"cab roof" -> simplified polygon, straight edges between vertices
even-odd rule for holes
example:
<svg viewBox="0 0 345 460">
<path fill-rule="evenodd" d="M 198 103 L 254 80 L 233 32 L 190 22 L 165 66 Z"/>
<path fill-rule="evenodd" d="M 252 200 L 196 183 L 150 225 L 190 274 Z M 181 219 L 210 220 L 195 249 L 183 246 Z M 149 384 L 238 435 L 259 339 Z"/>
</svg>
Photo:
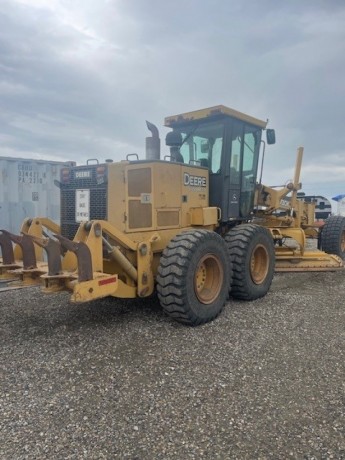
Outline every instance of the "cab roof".
<svg viewBox="0 0 345 460">
<path fill-rule="evenodd" d="M 168 127 L 173 127 L 177 125 L 184 124 L 188 122 L 216 117 L 223 116 L 231 117 L 246 122 L 264 129 L 266 128 L 267 122 L 258 119 L 222 105 L 212 107 L 194 111 L 172 116 L 166 117 L 164 121 L 164 125 Z"/>
</svg>

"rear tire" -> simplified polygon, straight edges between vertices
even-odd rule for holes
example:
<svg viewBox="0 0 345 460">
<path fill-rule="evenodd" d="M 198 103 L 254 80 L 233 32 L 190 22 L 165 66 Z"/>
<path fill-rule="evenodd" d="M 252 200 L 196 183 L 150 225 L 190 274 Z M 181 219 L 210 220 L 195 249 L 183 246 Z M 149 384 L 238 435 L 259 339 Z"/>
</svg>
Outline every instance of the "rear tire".
<svg viewBox="0 0 345 460">
<path fill-rule="evenodd" d="M 229 259 L 225 242 L 217 233 L 204 230 L 195 230 L 182 233 L 173 238 L 163 252 L 158 270 L 157 281 L 157 290 L 160 303 L 165 312 L 179 322 L 193 326 L 199 325 L 211 321 L 219 315 L 228 297 L 228 290 L 230 274 Z"/>
<path fill-rule="evenodd" d="M 275 255 L 273 239 L 270 233 L 266 228 L 252 224 L 242 224 L 230 230 L 225 237 L 232 264 L 233 272 L 233 277 L 231 289 L 231 295 L 235 298 L 246 300 L 253 300 L 265 296 L 271 285 L 274 274 L 275 266 Z"/>
<path fill-rule="evenodd" d="M 321 249 L 325 252 L 330 254 L 334 254 L 345 260 L 345 218 L 341 216 L 330 216 L 323 227 L 321 233 Z"/>
</svg>

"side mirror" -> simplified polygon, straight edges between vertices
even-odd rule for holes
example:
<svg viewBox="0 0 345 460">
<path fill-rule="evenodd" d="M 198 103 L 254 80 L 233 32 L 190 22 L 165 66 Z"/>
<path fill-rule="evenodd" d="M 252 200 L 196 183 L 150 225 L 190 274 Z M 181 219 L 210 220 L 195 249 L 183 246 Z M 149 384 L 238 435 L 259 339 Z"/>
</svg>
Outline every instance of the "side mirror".
<svg viewBox="0 0 345 460">
<path fill-rule="evenodd" d="M 273 129 L 268 129 L 267 128 L 266 133 L 267 144 L 272 145 L 270 144 L 275 144 L 276 140 L 275 135 L 275 130 Z"/>
</svg>

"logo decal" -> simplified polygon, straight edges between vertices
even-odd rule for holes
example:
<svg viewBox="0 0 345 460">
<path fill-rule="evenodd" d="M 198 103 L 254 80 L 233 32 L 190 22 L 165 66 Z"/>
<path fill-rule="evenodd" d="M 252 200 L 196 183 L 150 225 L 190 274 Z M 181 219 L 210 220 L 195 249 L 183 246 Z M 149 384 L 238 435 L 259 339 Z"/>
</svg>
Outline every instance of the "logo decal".
<svg viewBox="0 0 345 460">
<path fill-rule="evenodd" d="M 89 170 L 83 170 L 81 171 L 76 171 L 75 174 L 75 178 L 78 179 L 87 178 L 91 178 L 91 171 Z"/>
<path fill-rule="evenodd" d="M 194 176 L 187 173 L 184 173 L 184 184 L 185 186 L 198 187 L 205 187 L 207 186 L 207 182 L 206 177 L 198 176 Z"/>
</svg>

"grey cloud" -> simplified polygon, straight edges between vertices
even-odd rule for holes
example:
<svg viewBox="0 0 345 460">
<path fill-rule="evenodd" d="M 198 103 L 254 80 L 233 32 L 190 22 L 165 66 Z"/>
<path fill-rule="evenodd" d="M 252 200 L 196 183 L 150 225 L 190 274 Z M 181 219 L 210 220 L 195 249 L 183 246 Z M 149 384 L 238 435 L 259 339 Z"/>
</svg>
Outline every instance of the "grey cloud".
<svg viewBox="0 0 345 460">
<path fill-rule="evenodd" d="M 269 117 L 271 126 L 276 128 L 278 144 L 268 150 L 264 177 L 271 183 L 282 171 L 282 163 L 289 173 L 294 165 L 295 150 L 301 144 L 305 145 L 306 181 L 318 192 L 318 174 L 310 167 L 315 163 L 329 165 L 328 155 L 337 155 L 335 165 L 345 166 L 345 135 L 342 126 L 345 116 L 344 101 L 345 45 L 345 6 L 342 1 L 327 2 L 320 0 L 277 2 L 273 0 L 235 2 L 190 0 L 173 2 L 151 1 L 59 2 L 59 8 L 35 8 L 26 0 L 26 4 L 5 1 L 0 17 L 0 133 L 2 142 L 0 153 L 9 149 L 21 156 L 35 152 L 65 159 L 74 158 L 81 162 L 91 156 L 121 158 L 134 151 L 142 152 L 146 134 L 144 120 L 148 119 L 161 126 L 164 116 L 222 103 L 261 118 Z M 329 194 L 341 192 L 329 179 Z"/>
</svg>

